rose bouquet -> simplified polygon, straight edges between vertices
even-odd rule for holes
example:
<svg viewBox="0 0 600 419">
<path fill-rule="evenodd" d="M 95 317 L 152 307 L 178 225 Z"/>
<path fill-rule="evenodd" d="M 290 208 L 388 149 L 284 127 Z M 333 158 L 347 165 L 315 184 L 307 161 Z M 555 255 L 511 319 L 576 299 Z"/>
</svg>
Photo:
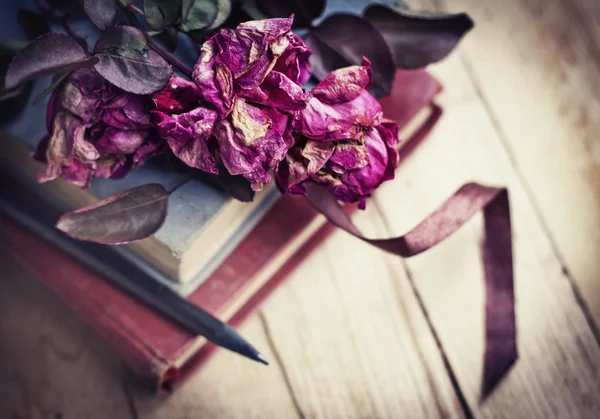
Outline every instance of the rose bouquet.
<svg viewBox="0 0 600 419">
<path fill-rule="evenodd" d="M 305 198 L 334 224 L 363 240 L 404 257 L 420 253 L 444 239 L 480 209 L 486 208 L 486 232 L 504 237 L 489 248 L 487 284 L 492 291 L 507 284 L 500 292 L 512 298 L 512 273 L 497 267 L 510 266 L 510 226 L 506 190 L 466 184 L 438 210 L 405 237 L 373 240 L 363 237 L 341 207 L 339 202 L 365 208 L 367 200 L 382 183 L 393 179 L 398 162 L 399 131 L 397 122 L 385 116 L 378 98 L 391 94 L 396 68 L 418 69 L 444 59 L 473 24 L 467 15 L 421 14 L 403 7 L 395 9 L 381 5 L 367 5 L 360 15 L 330 13 L 323 21 L 324 2 L 258 1 L 254 3 L 224 0 L 143 0 L 143 8 L 128 0 L 81 1 L 82 5 L 40 0 L 39 5 L 47 19 L 32 11 L 21 11 L 18 19 L 31 42 L 4 55 L 11 59 L 4 76 L 3 104 L 17 110 L 26 106 L 34 79 L 54 75 L 53 82 L 37 101 L 49 96 L 46 121 L 47 133 L 40 141 L 33 157 L 45 165 L 37 180 L 44 183 L 60 177 L 85 189 L 96 177 L 117 179 L 159 155 L 166 154 L 186 167 L 191 181 L 199 173 L 214 177 L 236 200 L 251 201 L 255 193 L 273 180 L 282 194 Z M 155 183 L 125 191 L 92 206 L 63 215 L 56 227 L 75 238 L 109 244 L 129 243 L 153 235 L 163 224 L 171 191 Z M 485 390 L 490 390 L 516 358 L 513 306 L 498 307 L 488 298 Z M 76 32 L 70 20 L 83 10 L 99 31 L 93 45 Z M 183 63 L 178 54 L 182 50 L 196 55 L 193 68 Z M 67 34 L 50 32 L 47 20 Z"/>
</svg>

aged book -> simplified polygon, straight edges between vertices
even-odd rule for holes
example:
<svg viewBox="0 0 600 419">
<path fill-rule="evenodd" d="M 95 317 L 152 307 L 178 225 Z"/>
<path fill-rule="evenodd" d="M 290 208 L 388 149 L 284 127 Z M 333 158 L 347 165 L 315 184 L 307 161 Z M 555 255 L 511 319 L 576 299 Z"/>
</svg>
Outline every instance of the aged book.
<svg viewBox="0 0 600 419">
<path fill-rule="evenodd" d="M 52 216 L 44 223 L 40 214 L 56 211 L 49 202 L 55 202 L 37 188 L 27 184 L 32 179 L 14 172 L 9 176 L 0 177 L 0 184 L 4 192 L 0 200 L 0 236 L 7 245 L 8 252 L 31 272 L 109 345 L 133 371 L 158 390 L 172 390 L 205 361 L 215 347 L 201 337 L 195 336 L 171 322 L 111 282 L 102 271 L 102 265 L 115 272 L 110 260 L 94 260 L 83 252 L 68 254 L 57 245 L 56 235 L 62 235 L 53 226 Z M 302 199 L 282 197 L 275 202 L 244 239 L 221 262 L 202 284 L 186 293 L 188 301 L 200 306 L 227 322 L 235 326 L 245 319 L 326 236 L 333 228 Z M 433 101 L 441 86 L 424 71 L 399 71 L 395 81 L 405 94 L 380 100 L 386 113 L 400 123 L 402 140 L 401 157 L 405 158 L 428 133 L 440 116 L 441 110 Z M 139 276 L 148 275 L 160 280 L 155 271 L 139 258 L 131 261 Z M 28 206 L 36 210 L 24 217 L 23 197 L 9 199 L 8 190 L 15 190 L 34 203 Z"/>
</svg>

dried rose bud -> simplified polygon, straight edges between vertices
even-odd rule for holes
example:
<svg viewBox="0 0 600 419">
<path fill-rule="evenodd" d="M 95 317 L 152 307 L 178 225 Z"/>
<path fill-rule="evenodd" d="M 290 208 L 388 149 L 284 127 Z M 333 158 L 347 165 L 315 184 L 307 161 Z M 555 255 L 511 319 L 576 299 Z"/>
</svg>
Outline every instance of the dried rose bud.
<svg viewBox="0 0 600 419">
<path fill-rule="evenodd" d="M 164 143 L 151 126 L 149 110 L 152 102 L 147 98 L 126 92 L 109 83 L 92 68 L 82 68 L 71 73 L 53 93 L 47 108 L 47 126 L 49 134 L 40 141 L 35 156 L 39 160 L 46 163 L 46 167 L 38 175 L 38 181 L 44 182 L 61 177 L 81 187 L 88 187 L 93 176 L 105 178 L 121 178 L 132 168 L 142 165 L 150 158 L 165 151 Z"/>
<path fill-rule="evenodd" d="M 325 185 L 338 200 L 345 202 L 359 202 L 359 208 L 365 208 L 365 200 L 381 183 L 394 177 L 394 171 L 398 163 L 398 158 L 395 146 L 398 142 L 398 127 L 395 122 L 383 119 L 380 104 L 365 90 L 370 82 L 371 73 L 369 63 L 365 60 L 362 66 L 354 66 L 334 71 L 313 89 L 311 99 L 306 109 L 297 113 L 293 125 L 296 143 L 289 151 L 285 159 L 279 166 L 276 177 L 279 188 L 285 193 L 292 195 L 303 195 L 307 193 L 302 185 L 306 182 L 313 182 Z"/>
<path fill-rule="evenodd" d="M 213 105 L 219 112 L 220 117 L 224 118 L 232 110 L 236 96 L 244 97 L 254 102 L 267 105 L 280 110 L 296 110 L 305 108 L 308 97 L 300 88 L 310 77 L 310 66 L 308 60 L 311 51 L 304 44 L 302 40 L 291 32 L 292 17 L 247 22 L 241 24 L 235 29 L 223 29 L 204 43 L 200 57 L 194 68 L 193 79 L 198 86 L 205 100 Z"/>
</svg>

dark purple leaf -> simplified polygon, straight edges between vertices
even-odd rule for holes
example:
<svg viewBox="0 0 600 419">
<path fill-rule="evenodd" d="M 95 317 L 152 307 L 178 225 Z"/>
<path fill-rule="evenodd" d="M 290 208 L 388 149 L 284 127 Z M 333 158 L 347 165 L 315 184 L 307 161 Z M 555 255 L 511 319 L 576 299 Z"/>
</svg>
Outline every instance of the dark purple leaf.
<svg viewBox="0 0 600 419">
<path fill-rule="evenodd" d="M 218 15 L 219 5 L 222 1 L 228 2 L 228 0 L 182 0 L 182 15 L 179 27 L 182 31 L 186 32 L 208 28 L 214 23 Z"/>
<path fill-rule="evenodd" d="M 395 73 L 395 65 L 392 53 L 384 38 L 370 23 L 360 17 L 340 14 L 329 17 L 318 26 L 310 31 L 305 40 L 308 45 L 313 51 L 311 62 L 313 74 L 320 79 L 324 79 L 332 70 L 352 65 L 360 65 L 364 55 L 371 61 L 373 71 L 372 82 L 368 90 L 376 97 L 386 96 L 390 93 Z"/>
<path fill-rule="evenodd" d="M 146 48 L 146 38 L 144 33 L 135 28 L 126 26 L 112 28 L 103 34 L 96 44 L 94 56 L 99 60 L 95 67 L 98 72 L 110 82 L 127 91 L 137 94 L 151 94 L 160 90 L 169 80 L 173 71 L 171 67 L 162 57 L 152 50 Z"/>
<path fill-rule="evenodd" d="M 448 15 L 416 12 L 405 9 L 399 9 L 395 10 L 381 5 L 372 5 L 365 10 L 364 17 L 379 30 L 390 46 L 395 56 L 397 67 L 411 69 L 421 68 L 444 59 L 455 47 L 463 36 L 473 27 L 473 22 L 465 13 Z"/>
<path fill-rule="evenodd" d="M 143 0 L 143 6 L 147 23 L 152 28 L 156 30 L 162 30 L 165 26 L 169 26 L 175 24 L 181 12 L 181 0 Z"/>
<path fill-rule="evenodd" d="M 49 33 L 38 38 L 29 44 L 12 59 L 5 78 L 5 85 L 6 89 L 11 89 L 23 82 L 32 79 L 73 70 L 86 65 L 93 65 L 98 59 L 88 56 L 81 46 L 73 39 L 65 35 L 54 33 Z"/>
<path fill-rule="evenodd" d="M 98 40 L 94 48 L 94 53 L 101 53 L 110 50 L 115 50 L 122 54 L 133 53 L 144 53 L 147 48 L 147 39 L 145 34 L 137 28 L 130 26 L 120 26 L 111 28 L 103 34 Z"/>
<path fill-rule="evenodd" d="M 316 0 L 312 1 L 298 0 L 256 0 L 256 4 L 259 9 L 269 17 L 288 17 L 292 14 L 294 14 L 294 26 L 310 26 L 310 22 L 322 14 L 325 4 L 325 0 Z"/>
<path fill-rule="evenodd" d="M 63 215 L 59 220 L 56 227 L 68 235 L 76 239 L 107 244 L 122 244 L 140 240 L 148 237 L 155 233 L 163 224 L 167 214 L 167 210 L 169 193 L 162 185 L 153 183 L 144 185 L 125 191 L 94 204 Z"/>
<path fill-rule="evenodd" d="M 83 0 L 83 8 L 95 25 L 102 30 L 106 30 L 111 24 L 116 14 L 116 0 Z"/>
<path fill-rule="evenodd" d="M 20 9 L 18 10 L 17 19 L 19 24 L 23 32 L 27 38 L 31 41 L 51 31 L 45 19 L 39 14 L 28 10 Z"/>
<path fill-rule="evenodd" d="M 242 176 L 238 175 L 234 176 L 230 174 L 224 166 L 220 164 L 218 178 L 221 185 L 229 195 L 238 200 L 244 202 L 249 202 L 253 201 L 255 193 L 252 189 L 249 181 Z"/>
</svg>

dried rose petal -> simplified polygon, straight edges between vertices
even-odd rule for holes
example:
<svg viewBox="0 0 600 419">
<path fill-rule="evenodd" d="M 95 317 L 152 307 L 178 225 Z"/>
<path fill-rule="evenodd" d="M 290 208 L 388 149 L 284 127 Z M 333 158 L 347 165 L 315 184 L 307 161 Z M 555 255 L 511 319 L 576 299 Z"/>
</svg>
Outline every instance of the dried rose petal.
<svg viewBox="0 0 600 419">
<path fill-rule="evenodd" d="M 382 116 L 381 107 L 375 98 L 364 89 L 358 96 L 351 101 L 332 105 L 327 104 L 314 97 L 309 102 L 307 107 L 295 115 L 292 127 L 294 132 L 300 133 L 308 138 L 321 141 L 332 141 L 348 139 L 360 139 L 364 131 L 377 125 L 381 122 Z"/>
<path fill-rule="evenodd" d="M 276 61 L 290 45 L 292 18 L 277 18 L 246 22 L 241 24 L 235 29 L 225 29 L 215 36 L 216 42 L 222 47 L 222 53 L 219 57 L 220 62 L 227 66 L 231 72 L 236 83 L 243 89 L 250 89 L 258 86 L 272 69 Z"/>
<path fill-rule="evenodd" d="M 281 111 L 291 112 L 305 109 L 311 95 L 307 93 L 298 85 L 281 73 L 272 70 L 265 79 L 263 83 L 256 88 L 248 90 L 239 90 L 238 95 L 251 102 L 272 107 Z"/>
<path fill-rule="evenodd" d="M 200 94 L 196 84 L 181 77 L 173 75 L 168 83 L 163 90 L 154 94 L 152 98 L 155 104 L 156 110 L 170 114 L 177 113 L 181 113 L 191 109 L 197 105 Z"/>
<path fill-rule="evenodd" d="M 108 154 L 133 154 L 141 146 L 148 135 L 148 131 L 131 131 L 121 130 L 111 127 L 107 127 L 102 136 L 95 143 L 95 148 L 100 152 Z"/>
<path fill-rule="evenodd" d="M 195 108 L 189 112 L 170 115 L 160 111 L 152 111 L 156 127 L 161 137 L 164 138 L 175 155 L 190 167 L 194 167 L 212 173 L 217 173 L 215 161 L 208 148 L 208 144 L 217 116 L 216 112 L 207 108 Z"/>
<path fill-rule="evenodd" d="M 233 81 L 231 73 L 226 65 L 222 63 L 220 57 L 224 53 L 214 37 L 205 42 L 202 47 L 199 59 L 194 67 L 192 78 L 197 86 L 200 93 L 205 100 L 215 106 L 221 117 L 225 117 L 229 112 L 231 108 L 233 100 Z"/>
<path fill-rule="evenodd" d="M 359 207 L 364 209 L 365 203 L 364 198 L 371 196 L 372 192 L 383 182 L 394 178 L 394 171 L 397 166 L 397 153 L 393 145 L 397 143 L 397 125 L 393 122 L 387 122 L 368 132 L 365 142 L 365 152 L 369 162 L 357 170 L 348 169 L 344 166 L 344 172 L 333 182 L 326 178 L 318 179 L 323 183 L 327 184 L 330 190 L 338 200 L 345 202 L 359 202 Z M 350 153 L 346 149 L 343 156 L 340 160 L 348 159 Z M 352 164 L 353 156 L 345 162 Z"/>
<path fill-rule="evenodd" d="M 350 139 L 360 140 L 364 131 L 378 125 L 381 121 L 382 116 L 381 107 L 377 100 L 364 89 L 369 84 L 371 71 L 368 60 L 364 60 L 362 66 L 355 66 L 334 71 L 313 89 L 311 98 L 306 109 L 297 113 L 293 122 L 293 131 L 299 133 L 308 138 L 321 141 L 332 141 Z"/>
<path fill-rule="evenodd" d="M 203 44 L 200 57 L 194 68 L 193 79 L 204 99 L 218 109 L 220 118 L 225 118 L 231 110 L 237 95 L 257 103 L 264 104 L 282 111 L 294 111 L 305 107 L 308 97 L 299 86 L 310 78 L 310 67 L 308 61 L 310 50 L 304 44 L 302 39 L 291 33 L 292 17 L 285 19 L 271 19 L 242 23 L 235 29 L 224 29 Z"/>
<path fill-rule="evenodd" d="M 290 43 L 284 52 L 278 59 L 272 70 L 282 73 L 295 83 L 301 86 L 305 84 L 311 77 L 311 69 L 309 61 L 309 58 L 312 52 L 304 43 L 301 37 L 294 34 L 289 38 Z"/>
<path fill-rule="evenodd" d="M 361 66 L 352 66 L 336 70 L 332 72 L 312 89 L 311 94 L 322 102 L 331 105 L 347 102 L 353 100 L 363 91 L 368 87 L 371 81 L 372 71 L 370 67 L 370 62 L 364 58 Z"/>
<path fill-rule="evenodd" d="M 231 118 L 227 120 L 220 120 L 215 126 L 214 134 L 217 140 L 220 157 L 229 173 L 233 175 L 241 175 L 249 179 L 254 190 L 260 190 L 264 184 L 270 182 L 271 176 L 269 172 L 275 169 L 279 163 L 285 156 L 287 151 L 293 144 L 293 139 L 287 127 L 288 121 L 288 116 L 275 110 L 267 108 L 261 108 L 247 103 L 242 99 L 238 98 L 231 114 Z"/>
</svg>

